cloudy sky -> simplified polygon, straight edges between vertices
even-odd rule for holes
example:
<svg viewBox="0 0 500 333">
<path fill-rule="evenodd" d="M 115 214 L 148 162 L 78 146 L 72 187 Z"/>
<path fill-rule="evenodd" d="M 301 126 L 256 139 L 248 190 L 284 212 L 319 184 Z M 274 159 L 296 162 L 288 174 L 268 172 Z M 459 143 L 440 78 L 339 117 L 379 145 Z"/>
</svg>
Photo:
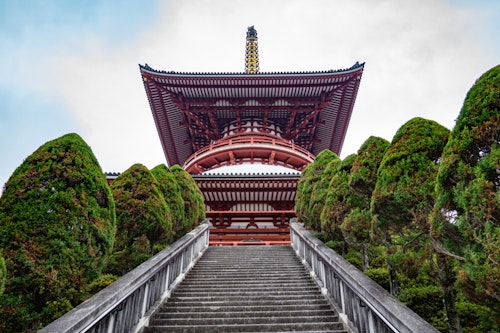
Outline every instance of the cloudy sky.
<svg viewBox="0 0 500 333">
<path fill-rule="evenodd" d="M 459 112 L 466 93 L 477 78 L 488 69 L 500 63 L 500 0 L 254 0 L 173 0 L 169 1 L 141 0 L 116 1 L 112 0 L 0 0 L 0 183 L 3 184 L 24 159 L 45 142 L 70 132 L 77 132 L 91 146 L 104 171 L 122 172 L 137 161 L 151 168 L 165 160 L 139 73 L 138 64 L 148 64 L 155 69 L 194 72 L 243 72 L 246 27 L 254 25 L 258 32 L 261 71 L 310 71 L 348 68 L 357 61 L 367 63 L 341 156 L 354 153 L 371 134 L 391 140 L 398 128 L 410 119 L 417 116 L 434 120 L 451 129 Z"/>
</svg>

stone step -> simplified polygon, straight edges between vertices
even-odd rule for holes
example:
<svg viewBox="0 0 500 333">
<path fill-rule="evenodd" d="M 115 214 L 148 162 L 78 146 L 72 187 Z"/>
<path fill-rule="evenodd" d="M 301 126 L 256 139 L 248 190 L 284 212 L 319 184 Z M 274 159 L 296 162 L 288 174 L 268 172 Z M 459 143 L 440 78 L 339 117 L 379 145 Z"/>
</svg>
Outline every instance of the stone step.
<svg viewBox="0 0 500 333">
<path fill-rule="evenodd" d="M 238 282 L 243 285 L 243 284 L 252 285 L 261 283 L 262 284 L 267 283 L 271 284 L 292 282 L 299 281 L 303 281 L 306 279 L 311 279 L 310 275 L 294 278 L 291 276 L 271 276 L 267 278 L 261 275 L 248 275 L 242 276 L 236 275 L 232 276 L 234 277 L 226 276 L 227 277 L 199 275 L 201 276 L 186 277 L 187 281 L 190 282 L 212 283 L 220 285 L 224 285 L 228 283 L 236 284 Z"/>
<path fill-rule="evenodd" d="M 183 293 L 222 293 L 226 292 L 239 293 L 244 293 L 249 291 L 249 285 L 235 285 L 227 286 L 229 285 L 213 286 L 208 285 L 204 286 L 184 285 L 179 287 L 175 290 L 174 294 Z M 253 292 L 269 293 L 297 291 L 318 291 L 318 287 L 314 285 L 308 284 L 300 284 L 280 285 L 276 285 L 258 284 L 251 287 Z"/>
<path fill-rule="evenodd" d="M 305 316 L 328 316 L 337 320 L 335 312 L 330 308 L 321 309 L 315 308 L 300 308 L 296 307 L 289 310 L 278 309 L 269 307 L 265 309 L 261 309 L 254 307 L 255 310 L 250 310 L 245 307 L 241 307 L 238 309 L 233 309 L 229 313 L 226 306 L 226 311 L 211 311 L 193 312 L 195 311 L 187 312 L 174 312 L 175 309 L 169 312 L 164 311 L 156 313 L 155 320 L 168 319 L 172 318 L 179 319 L 219 318 L 235 318 L 256 317 L 260 318 L 277 317 L 285 318 Z"/>
<path fill-rule="evenodd" d="M 319 322 L 315 323 L 297 323 L 265 324 L 219 325 L 205 325 L 201 326 L 187 325 L 179 326 L 179 325 L 150 326 L 145 328 L 144 333 L 162 333 L 166 332 L 173 333 L 209 333 L 213 332 L 218 333 L 240 332 L 238 333 L 261 332 L 299 332 L 303 333 L 307 332 L 328 333 L 347 333 L 349 332 L 339 327 L 339 323 L 328 323 Z"/>
<path fill-rule="evenodd" d="M 242 312 L 243 310 L 249 312 L 272 311 L 276 311 L 276 305 L 256 304 L 250 304 L 240 305 L 242 304 L 231 305 L 224 302 L 205 302 L 201 308 L 199 303 L 166 303 L 158 310 L 157 314 L 168 313 L 185 314 L 194 313 L 215 313 L 219 312 L 230 314 L 236 312 Z M 301 302 L 287 302 L 279 304 L 279 311 L 293 312 L 299 309 L 306 311 L 331 311 L 331 306 L 325 301 L 308 302 L 307 303 Z"/>
<path fill-rule="evenodd" d="M 247 246 L 243 247 L 210 247 L 171 295 L 150 320 L 149 325 L 143 333 L 178 332 L 262 332 L 347 333 L 337 315 L 290 246 Z"/>
<path fill-rule="evenodd" d="M 282 273 L 289 272 L 296 272 L 297 268 L 297 265 L 268 265 L 270 266 L 263 265 L 259 265 L 259 267 L 244 267 L 232 266 L 222 267 L 224 266 L 198 268 L 190 273 L 205 272 L 223 274 L 230 274 L 244 272 L 269 272 L 269 270 L 274 270 L 274 272 L 278 272 L 277 270 Z"/>
<path fill-rule="evenodd" d="M 245 279 L 254 278 L 260 280 L 266 280 L 266 278 L 281 278 L 291 280 L 296 280 L 306 278 L 310 278 L 310 275 L 302 272 L 296 272 L 290 271 L 288 272 L 284 271 L 278 272 L 268 273 L 264 270 L 259 271 L 244 271 L 222 272 L 193 272 L 185 277 L 189 277 L 194 279 L 198 278 L 214 280 L 221 279 L 225 279 L 234 280 L 237 278 Z M 275 269 L 280 269 L 278 268 L 272 268 Z"/>
<path fill-rule="evenodd" d="M 251 266 L 233 264 L 223 265 L 215 265 L 196 267 L 196 270 L 216 270 L 222 268 L 229 270 L 243 269 L 254 270 L 264 270 L 277 267 L 287 268 L 296 268 L 298 264 L 302 265 L 302 263 L 256 263 Z"/>
<path fill-rule="evenodd" d="M 257 316 L 230 317 L 202 318 L 155 318 L 150 325 L 155 326 L 181 326 L 190 325 L 194 326 L 209 325 L 244 325 L 267 324 L 285 324 L 287 323 L 292 324 L 317 323 L 319 322 L 324 323 L 337 324 L 336 328 L 341 329 L 344 327 L 338 322 L 338 318 L 329 315 L 323 316 L 316 315 L 308 316 L 301 315 L 292 317 L 290 316 L 281 317 L 277 316 L 273 316 L 271 315 L 255 317 Z"/>
<path fill-rule="evenodd" d="M 247 295 L 250 291 L 253 295 L 253 293 L 260 293 L 264 294 L 273 293 L 292 293 L 297 291 L 300 292 L 318 292 L 318 286 L 308 285 L 307 286 L 301 285 L 297 286 L 293 285 L 283 286 L 276 286 L 256 285 L 252 285 L 250 289 L 248 285 L 242 285 L 238 286 L 236 285 L 231 287 L 225 286 L 208 286 L 205 288 L 186 288 L 185 286 L 179 287 L 176 289 L 173 295 L 177 296 L 181 294 L 183 295 L 192 294 L 203 294 L 212 295 L 217 293 L 234 294 Z"/>
<path fill-rule="evenodd" d="M 214 280 L 194 279 L 194 276 L 184 280 L 179 286 L 179 288 L 185 286 L 194 287 L 198 286 L 202 288 L 207 287 L 225 287 L 238 286 L 243 284 L 239 280 L 231 279 L 226 279 L 222 281 L 218 280 Z M 282 286 L 305 285 L 316 285 L 310 278 L 310 274 L 301 278 L 290 277 L 286 279 L 272 278 L 260 279 L 263 281 L 262 284 L 273 286 Z"/>
<path fill-rule="evenodd" d="M 243 302 L 236 300 L 231 301 L 225 300 L 206 300 L 202 301 L 196 300 L 179 300 L 169 299 L 167 303 L 164 303 L 163 307 L 174 307 L 179 310 L 182 307 L 188 307 L 194 310 L 198 309 L 202 310 L 206 308 L 228 307 L 234 309 L 245 307 L 246 308 L 271 306 L 276 308 L 276 306 L 283 307 L 292 307 L 308 306 L 312 305 L 317 306 L 328 305 L 328 302 L 323 298 L 319 297 L 314 299 L 275 299 L 271 302 L 268 300 L 257 299 L 259 300 L 246 300 Z"/>
<path fill-rule="evenodd" d="M 266 270 L 252 271 L 248 271 L 236 270 L 231 272 L 211 271 L 190 272 L 186 277 L 192 278 L 215 279 L 234 279 L 235 277 L 242 278 L 249 277 L 265 279 L 266 278 L 288 278 L 292 280 L 303 278 L 309 278 L 310 276 L 305 272 L 293 272 L 292 270 L 288 271 L 282 271 L 266 272 Z M 280 269 L 278 268 L 272 268 L 275 269 Z"/>
<path fill-rule="evenodd" d="M 218 300 L 230 302 L 232 301 L 241 303 L 243 302 L 264 301 L 289 300 L 294 300 L 315 299 L 320 299 L 324 296 L 320 294 L 308 293 L 310 294 L 302 294 L 266 295 L 250 294 L 243 297 L 239 295 L 226 295 L 198 296 L 194 295 L 190 296 L 173 296 L 170 298 L 174 301 L 197 301 L 201 302 L 206 301 L 211 301 Z"/>
</svg>

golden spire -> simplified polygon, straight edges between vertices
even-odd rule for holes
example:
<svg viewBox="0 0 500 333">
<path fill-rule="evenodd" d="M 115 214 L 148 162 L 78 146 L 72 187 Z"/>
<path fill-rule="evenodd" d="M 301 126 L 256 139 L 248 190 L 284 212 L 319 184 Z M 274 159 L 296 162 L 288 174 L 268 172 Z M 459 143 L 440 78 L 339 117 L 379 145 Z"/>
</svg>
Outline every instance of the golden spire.
<svg viewBox="0 0 500 333">
<path fill-rule="evenodd" d="M 245 72 L 248 74 L 256 74 L 259 70 L 258 46 L 257 32 L 253 26 L 248 28 L 246 40 L 246 44 L 245 67 Z"/>
</svg>

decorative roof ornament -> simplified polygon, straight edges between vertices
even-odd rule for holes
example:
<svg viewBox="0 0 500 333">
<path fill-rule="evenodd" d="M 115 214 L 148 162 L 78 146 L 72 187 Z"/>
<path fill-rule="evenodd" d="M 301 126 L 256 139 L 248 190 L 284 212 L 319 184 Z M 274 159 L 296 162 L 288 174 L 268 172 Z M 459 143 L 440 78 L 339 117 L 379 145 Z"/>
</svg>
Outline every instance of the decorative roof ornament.
<svg viewBox="0 0 500 333">
<path fill-rule="evenodd" d="M 246 39 L 246 45 L 245 66 L 245 70 L 246 74 L 255 74 L 259 72 L 258 42 L 257 32 L 253 25 L 252 27 L 248 27 Z"/>
</svg>

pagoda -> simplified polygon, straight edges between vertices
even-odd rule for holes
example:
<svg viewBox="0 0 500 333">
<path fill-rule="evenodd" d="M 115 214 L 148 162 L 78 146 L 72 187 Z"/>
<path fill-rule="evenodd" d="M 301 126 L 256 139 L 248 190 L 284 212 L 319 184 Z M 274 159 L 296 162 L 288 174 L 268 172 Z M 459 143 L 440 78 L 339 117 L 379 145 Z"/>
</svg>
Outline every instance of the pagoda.
<svg viewBox="0 0 500 333">
<path fill-rule="evenodd" d="M 178 164 L 194 176 L 203 192 L 207 206 L 207 216 L 211 216 L 214 226 L 230 227 L 234 218 L 246 216 L 245 226 L 259 228 L 262 224 L 256 223 L 257 216 L 275 226 L 286 226 L 289 219 L 293 214 L 294 194 L 285 199 L 288 203 L 278 203 L 267 195 L 243 196 L 222 203 L 223 182 L 232 182 L 232 186 L 224 191 L 236 193 L 235 187 L 249 185 L 249 179 L 239 185 L 223 177 L 208 176 L 207 172 L 224 166 L 260 164 L 282 166 L 296 173 L 285 176 L 298 182 L 297 173 L 303 170 L 323 149 L 329 149 L 340 155 L 364 68 L 364 64 L 356 63 L 348 69 L 308 72 L 259 72 L 259 65 L 257 32 L 253 26 L 248 28 L 246 38 L 245 73 L 184 73 L 156 70 L 147 65 L 140 65 L 140 71 L 155 123 L 168 165 Z M 255 185 L 251 191 L 263 193 L 267 190 L 277 192 L 265 186 L 277 186 L 278 177 L 274 175 L 267 180 L 262 180 L 260 185 Z M 246 200 L 253 203 L 252 207 L 243 204 Z M 214 195 L 216 187 L 219 195 Z"/>
</svg>

